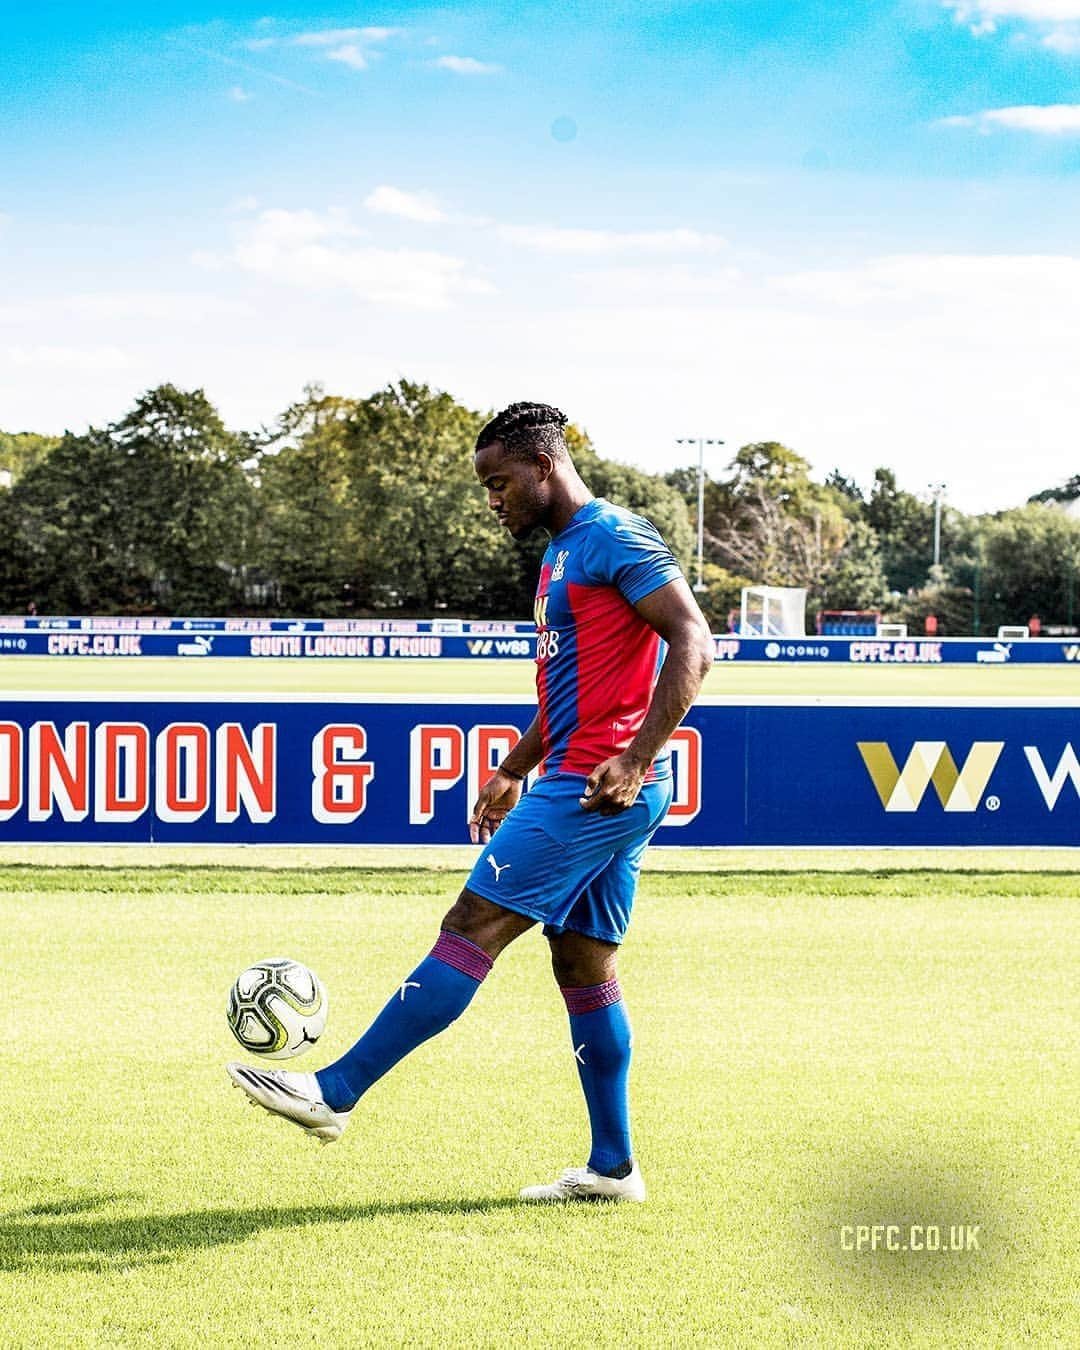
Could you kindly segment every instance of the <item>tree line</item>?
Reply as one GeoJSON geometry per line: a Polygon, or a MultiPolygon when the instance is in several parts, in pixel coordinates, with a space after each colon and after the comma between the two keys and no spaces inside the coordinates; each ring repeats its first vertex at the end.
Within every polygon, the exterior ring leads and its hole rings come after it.
{"type": "MultiPolygon", "coordinates": [[[[343,398],[313,386],[272,425],[254,432],[229,430],[204,393],[162,385],[143,394],[124,417],[105,427],[60,437],[0,432],[0,609],[10,613],[174,613],[345,616],[445,613],[483,618],[528,618],[544,539],[514,544],[495,521],[472,471],[472,446],[488,414],[468,409],[443,392],[403,380],[364,398],[343,398]]],[[[715,629],[723,630],[745,584],[806,586],[809,610],[876,609],[920,632],[927,613],[937,615],[940,633],[986,632],[1039,615],[1045,624],[1074,625],[1080,522],[1067,509],[1080,495],[1080,475],[1010,511],[972,517],[949,508],[943,516],[941,565],[933,567],[934,505],[899,487],[894,472],[881,467],[865,490],[836,470],[818,484],[805,458],[775,441],[740,447],[724,476],[705,480],[702,604],[715,629]]],[[[567,436],[576,465],[594,492],[651,518],[669,541],[691,580],[696,580],[697,467],[654,475],[600,456],[581,429],[571,424],[567,436]]]]}

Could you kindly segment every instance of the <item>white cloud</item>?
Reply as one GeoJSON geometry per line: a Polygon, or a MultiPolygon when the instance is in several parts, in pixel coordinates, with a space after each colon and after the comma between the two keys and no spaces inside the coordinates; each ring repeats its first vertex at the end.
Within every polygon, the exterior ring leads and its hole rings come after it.
{"type": "Polygon", "coordinates": [[[435,59],[431,64],[435,67],[463,75],[485,75],[499,72],[502,68],[497,64],[483,62],[472,57],[447,54],[435,59]]]}
{"type": "Polygon", "coordinates": [[[339,62],[357,70],[366,70],[369,65],[369,61],[360,47],[355,44],[348,44],[327,52],[327,59],[339,62]]]}
{"type": "Polygon", "coordinates": [[[445,221],[446,217],[434,198],[428,193],[412,193],[387,185],[379,185],[363,200],[365,208],[375,213],[390,215],[425,223],[437,223],[445,221]]]}
{"type": "Polygon", "coordinates": [[[1080,303],[1080,258],[1067,255],[920,255],[888,255],[848,269],[821,269],[774,277],[770,284],[774,290],[795,294],[835,307],[864,307],[878,305],[959,305],[970,312],[1020,307],[1036,313],[1046,306],[1048,313],[1059,309],[1064,300],[1074,305],[1080,303]]]}
{"type": "MultiPolygon", "coordinates": [[[[312,379],[339,393],[361,395],[403,375],[446,389],[470,407],[497,407],[527,395],[555,403],[588,429],[602,453],[663,471],[682,461],[672,437],[689,429],[727,440],[706,464],[717,475],[740,443],[778,438],[808,457],[820,476],[836,465],[866,485],[879,463],[895,467],[903,486],[916,492],[933,479],[948,481],[950,500],[963,510],[1004,508],[1067,476],[1075,426],[1075,371],[1080,363],[1080,249],[1075,256],[895,254],[826,270],[802,268],[771,280],[755,247],[718,254],[586,256],[557,254],[500,257],[488,234],[475,235],[475,257],[488,259],[501,291],[481,302],[453,287],[487,275],[454,259],[431,265],[391,247],[370,252],[345,215],[322,211],[224,219],[234,235],[221,249],[222,272],[193,289],[236,298],[244,311],[216,322],[148,322],[134,332],[122,298],[92,299],[102,317],[73,332],[52,309],[34,326],[0,331],[0,391],[5,423],[47,431],[113,421],[140,391],[167,378],[184,387],[205,387],[231,426],[267,424],[312,379]],[[420,311],[395,295],[375,313],[364,308],[373,284],[390,288],[393,267],[424,297],[447,295],[459,303],[420,311]],[[101,346],[114,349],[65,367],[59,380],[56,362],[101,346]],[[23,343],[18,367],[3,357],[8,343],[23,343]],[[131,357],[126,368],[111,370],[117,351],[131,357]],[[39,352],[61,340],[70,352],[39,352]]],[[[374,232],[397,222],[363,213],[374,232]]],[[[198,313],[197,295],[176,299],[198,313]]]]}
{"type": "Polygon", "coordinates": [[[1007,20],[1025,20],[1031,22],[1054,23],[1080,19],[1080,0],[943,0],[943,7],[953,13],[957,21],[975,26],[986,26],[983,31],[993,31],[998,21],[1007,20]]]}
{"type": "Polygon", "coordinates": [[[944,127],[973,127],[985,132],[997,127],[1049,135],[1080,134],[1080,104],[1061,104],[1057,105],[1022,105],[982,111],[976,114],[948,117],[939,120],[937,124],[944,127]]]}
{"type": "Polygon", "coordinates": [[[239,103],[250,101],[254,96],[238,85],[230,87],[227,93],[228,98],[233,101],[239,103]]]}
{"type": "Polygon", "coordinates": [[[185,293],[119,291],[43,297],[0,305],[0,324],[23,325],[39,321],[50,323],[80,321],[95,323],[142,320],[173,323],[199,323],[211,318],[240,316],[248,312],[247,306],[238,301],[214,295],[185,293]]]}
{"type": "Polygon", "coordinates": [[[265,37],[247,40],[242,44],[246,49],[253,52],[260,52],[276,45],[278,39],[271,37],[265,37]]]}
{"type": "Polygon", "coordinates": [[[504,240],[543,252],[602,256],[616,252],[661,253],[711,252],[726,247],[726,242],[722,236],[684,228],[652,231],[622,231],[535,226],[501,225],[497,231],[504,240]]]}
{"type": "Polygon", "coordinates": [[[1080,53],[1080,28],[1069,28],[1063,27],[1048,34],[1040,40],[1042,46],[1063,55],[1072,55],[1080,53]]]}
{"type": "Polygon", "coordinates": [[[316,30],[296,34],[289,40],[292,45],[317,49],[325,58],[345,65],[352,69],[360,71],[368,69],[372,58],[381,55],[375,48],[400,33],[399,28],[367,26],[316,30]]]}
{"type": "Polygon", "coordinates": [[[79,347],[41,344],[10,346],[0,350],[4,360],[19,368],[43,368],[51,370],[69,370],[79,372],[109,372],[127,368],[131,363],[127,354],[117,346],[79,347]]]}
{"type": "Polygon", "coordinates": [[[1039,44],[1064,55],[1080,52],[1080,35],[1075,26],[1080,20],[1080,0],[942,0],[943,7],[952,12],[956,22],[967,25],[974,36],[979,37],[995,34],[1002,23],[1026,24],[1043,33],[1039,44]]]}
{"type": "Polygon", "coordinates": [[[304,32],[293,37],[292,41],[295,45],[321,47],[337,47],[344,43],[361,42],[371,44],[384,42],[399,31],[388,27],[353,27],[304,32]]]}
{"type": "Polygon", "coordinates": [[[734,286],[744,280],[744,273],[738,267],[728,266],[710,268],[680,263],[647,266],[617,266],[574,273],[573,280],[583,299],[609,305],[624,305],[628,302],[661,304],[676,299],[683,301],[729,294],[734,286]]]}
{"type": "Polygon", "coordinates": [[[395,249],[343,243],[358,234],[342,211],[332,210],[322,214],[310,211],[266,210],[249,227],[239,230],[235,246],[225,261],[245,271],[295,286],[346,291],[365,302],[403,308],[444,309],[463,295],[488,293],[493,289],[488,281],[471,273],[463,259],[429,250],[395,249]]]}

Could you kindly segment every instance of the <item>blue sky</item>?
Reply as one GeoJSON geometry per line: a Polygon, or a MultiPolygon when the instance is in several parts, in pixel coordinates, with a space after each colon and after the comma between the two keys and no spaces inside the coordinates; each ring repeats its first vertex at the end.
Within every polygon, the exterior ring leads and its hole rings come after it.
{"type": "Polygon", "coordinates": [[[713,472],[746,440],[783,439],[824,474],[836,466],[865,484],[886,463],[913,492],[941,479],[963,510],[1003,508],[1076,472],[1076,375],[1080,365],[1080,0],[962,0],[836,5],[737,1],[726,4],[375,6],[42,5],[7,9],[0,63],[0,428],[57,431],[118,418],[141,389],[163,380],[204,388],[234,426],[268,422],[311,381],[359,395],[401,376],[432,382],[479,409],[526,397],[560,403],[606,454],[659,470],[682,461],[676,436],[723,437],[713,472]]]}

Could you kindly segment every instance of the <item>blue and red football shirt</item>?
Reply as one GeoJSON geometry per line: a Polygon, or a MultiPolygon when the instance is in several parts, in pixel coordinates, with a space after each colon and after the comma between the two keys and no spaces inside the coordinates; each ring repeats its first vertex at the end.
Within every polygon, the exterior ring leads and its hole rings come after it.
{"type": "MultiPolygon", "coordinates": [[[[550,542],[543,558],[535,605],[537,632],[537,686],[543,755],[542,772],[590,773],[601,761],[626,749],[642,724],[667,647],[632,606],[643,597],[682,575],[674,556],[652,524],[623,508],[596,497],[584,505],[550,542]]],[[[666,750],[654,762],[645,780],[650,782],[671,774],[666,750]]]]}

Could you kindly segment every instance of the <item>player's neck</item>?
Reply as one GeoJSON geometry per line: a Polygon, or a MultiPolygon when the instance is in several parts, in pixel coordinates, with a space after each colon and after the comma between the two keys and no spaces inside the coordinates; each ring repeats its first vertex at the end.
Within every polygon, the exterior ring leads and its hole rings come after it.
{"type": "Polygon", "coordinates": [[[547,526],[552,536],[559,534],[583,506],[593,499],[593,494],[576,473],[568,481],[553,503],[547,526]]]}

